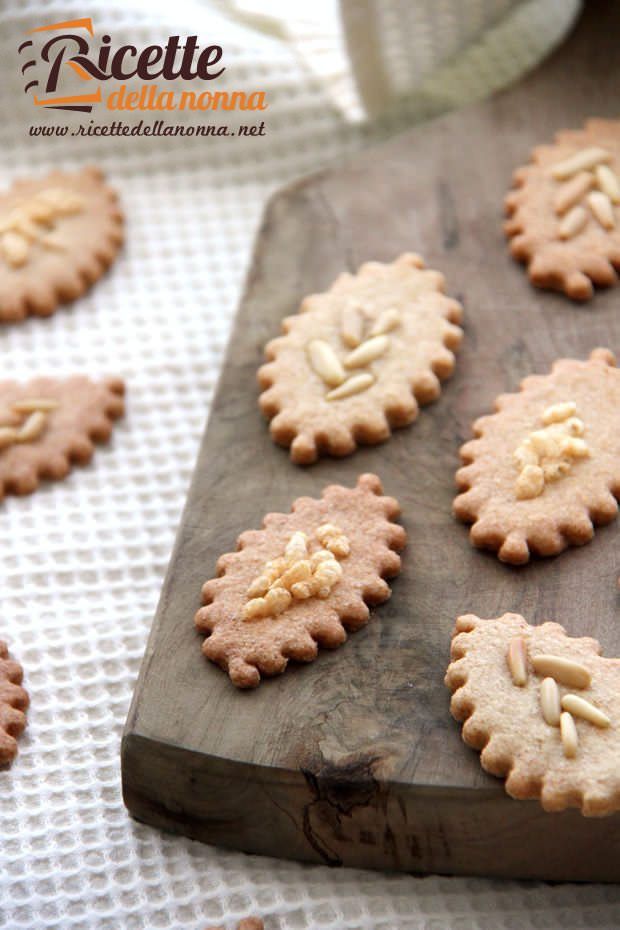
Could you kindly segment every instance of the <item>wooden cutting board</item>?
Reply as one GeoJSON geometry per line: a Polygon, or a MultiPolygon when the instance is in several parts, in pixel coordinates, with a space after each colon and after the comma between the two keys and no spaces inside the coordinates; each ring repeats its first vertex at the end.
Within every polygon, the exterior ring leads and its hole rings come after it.
{"type": "Polygon", "coordinates": [[[620,350],[620,288],[599,295],[585,307],[530,287],[524,271],[508,257],[502,231],[502,202],[514,168],[526,161],[532,145],[549,140],[557,128],[579,126],[589,115],[618,117],[620,3],[593,1],[572,36],[542,67],[515,87],[486,102],[436,120],[344,164],[283,189],[268,205],[124,734],[121,764],[125,802],[135,818],[216,845],[281,857],[372,868],[561,879],[619,881],[620,815],[595,820],[574,812],[546,815],[536,802],[515,802],[505,795],[502,782],[484,773],[450,716],[443,679],[455,616],[469,610],[488,618],[512,609],[535,622],[557,618],[573,635],[596,635],[608,656],[620,655],[620,617],[617,591],[619,522],[598,530],[591,545],[516,569],[470,547],[467,530],[450,516],[457,451],[475,417],[489,410],[497,393],[514,390],[529,372],[545,372],[556,357],[584,357],[597,344],[620,350]],[[389,443],[304,469],[290,465],[286,451],[274,446],[257,408],[256,370],[265,344],[307,293],[327,288],[342,269],[354,270],[366,259],[390,260],[406,249],[417,251],[447,276],[448,290],[466,305],[466,335],[455,373],[438,402],[424,409],[417,423],[396,433],[389,443]],[[204,661],[193,623],[203,581],[212,576],[218,554],[234,549],[239,532],[259,525],[265,512],[287,510],[298,495],[316,496],[328,482],[352,484],[361,472],[374,471],[401,502],[410,543],[390,601],[372,613],[371,622],[340,648],[247,692],[238,692],[220,670],[204,661]]]}

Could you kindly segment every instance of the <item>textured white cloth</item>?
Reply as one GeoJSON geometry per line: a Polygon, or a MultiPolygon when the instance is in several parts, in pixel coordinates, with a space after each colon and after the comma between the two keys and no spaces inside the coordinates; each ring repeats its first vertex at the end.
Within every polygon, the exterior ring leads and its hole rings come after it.
{"type": "Polygon", "coordinates": [[[93,464],[25,499],[8,498],[1,506],[0,633],[23,664],[32,701],[18,759],[10,771],[0,773],[0,927],[10,930],[154,930],[160,928],[199,930],[211,922],[230,926],[249,912],[265,916],[267,930],[461,930],[610,928],[620,926],[620,893],[616,887],[566,886],[333,871],[216,850],[133,823],[121,803],[119,768],[120,737],[237,299],[254,230],[265,198],[275,186],[357,148],[378,131],[349,124],[326,101],[326,92],[288,44],[202,4],[171,3],[167,13],[124,2],[69,1],[17,0],[0,10],[0,155],[3,183],[17,175],[96,160],[120,190],[127,216],[127,246],[110,273],[87,296],[50,318],[0,328],[3,376],[26,377],[36,372],[120,373],[128,382],[128,416],[116,426],[111,446],[98,449],[93,464]],[[269,95],[268,136],[257,139],[29,139],[25,127],[41,119],[24,96],[15,51],[27,28],[87,14],[118,40],[143,44],[174,34],[200,33],[225,47],[228,87],[264,87],[269,95]]]}

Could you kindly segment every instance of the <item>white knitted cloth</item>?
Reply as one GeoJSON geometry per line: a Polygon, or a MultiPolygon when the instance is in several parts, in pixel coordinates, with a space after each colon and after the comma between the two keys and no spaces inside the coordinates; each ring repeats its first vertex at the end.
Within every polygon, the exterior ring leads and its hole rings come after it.
{"type": "Polygon", "coordinates": [[[127,246],[109,275],[72,307],[60,309],[51,319],[0,328],[3,374],[24,377],[40,372],[120,373],[128,382],[128,417],[117,425],[111,446],[98,449],[93,465],[24,499],[10,498],[1,505],[0,632],[24,666],[32,703],[18,759],[10,771],[0,773],[0,926],[6,930],[202,928],[212,922],[228,925],[250,912],[265,916],[267,930],[497,930],[501,928],[610,928],[620,925],[620,892],[614,887],[563,886],[336,871],[224,852],[136,824],[127,815],[120,797],[119,740],[237,299],[252,238],[265,198],[278,185],[359,147],[378,132],[348,121],[330,104],[324,84],[289,43],[263,22],[241,22],[229,7],[174,2],[166,12],[119,0],[72,1],[15,0],[0,9],[0,161],[4,183],[18,173],[36,173],[52,166],[97,161],[120,190],[127,215],[127,246]],[[29,139],[25,127],[40,118],[23,95],[16,52],[26,28],[86,14],[118,41],[146,44],[172,33],[198,33],[225,47],[228,87],[264,87],[269,94],[268,136],[258,139],[29,139]]]}

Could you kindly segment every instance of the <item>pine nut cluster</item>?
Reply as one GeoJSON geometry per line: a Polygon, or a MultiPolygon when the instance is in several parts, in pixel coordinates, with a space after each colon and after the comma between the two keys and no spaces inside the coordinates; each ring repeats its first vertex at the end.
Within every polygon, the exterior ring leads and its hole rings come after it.
{"type": "Polygon", "coordinates": [[[620,203],[620,180],[608,164],[612,159],[612,154],[604,148],[592,147],[581,150],[551,167],[551,175],[557,182],[564,182],[555,195],[553,206],[555,212],[560,218],[557,231],[558,238],[565,240],[573,238],[585,228],[591,217],[606,231],[614,229],[616,225],[615,206],[620,203]]]}
{"type": "Polygon", "coordinates": [[[591,674],[587,668],[574,660],[548,654],[540,654],[529,658],[527,644],[524,637],[519,636],[512,639],[508,647],[507,662],[514,685],[523,688],[529,681],[529,671],[528,666],[530,662],[535,674],[543,678],[539,691],[541,713],[546,723],[550,726],[560,728],[560,736],[564,753],[567,758],[575,758],[578,750],[578,734],[575,718],[584,720],[599,728],[608,728],[612,723],[607,715],[588,700],[571,692],[561,694],[559,685],[580,690],[587,689],[591,683],[591,674]]]}
{"type": "Polygon", "coordinates": [[[310,553],[308,536],[299,530],[293,533],[286,547],[284,555],[266,563],[261,574],[253,580],[247,591],[249,599],[243,609],[243,619],[248,622],[282,614],[295,600],[304,600],[314,597],[326,600],[342,575],[342,568],[339,561],[347,557],[350,552],[349,539],[338,526],[327,522],[316,529],[315,535],[321,547],[310,553]]]}
{"type": "Polygon", "coordinates": [[[542,494],[547,483],[553,482],[568,474],[575,459],[589,457],[590,451],[583,437],[585,426],[582,420],[576,415],[577,410],[575,402],[569,401],[552,405],[545,409],[541,418],[543,428],[532,432],[515,450],[514,459],[519,472],[515,485],[515,492],[517,499],[521,500],[534,498],[542,494]]]}
{"type": "Polygon", "coordinates": [[[32,442],[39,438],[46,428],[49,413],[58,407],[58,402],[50,399],[42,398],[32,398],[17,402],[11,406],[11,412],[22,417],[22,422],[20,426],[0,426],[0,451],[16,444],[32,442]]]}
{"type": "Polygon", "coordinates": [[[361,302],[350,300],[345,307],[341,315],[340,336],[342,342],[350,351],[341,359],[333,348],[326,340],[314,339],[309,342],[307,348],[308,358],[311,366],[329,389],[325,396],[325,400],[332,401],[342,399],[365,391],[375,383],[376,377],[371,371],[347,372],[347,369],[363,369],[386,354],[390,347],[391,341],[388,333],[402,324],[402,314],[395,308],[389,308],[381,313],[376,319],[368,321],[361,302]]]}
{"type": "Polygon", "coordinates": [[[10,210],[0,221],[0,253],[6,262],[13,268],[21,267],[28,261],[33,243],[37,243],[47,248],[63,248],[62,244],[56,239],[51,231],[56,220],[60,217],[80,212],[84,206],[84,200],[80,195],[66,188],[47,188],[10,210]]]}

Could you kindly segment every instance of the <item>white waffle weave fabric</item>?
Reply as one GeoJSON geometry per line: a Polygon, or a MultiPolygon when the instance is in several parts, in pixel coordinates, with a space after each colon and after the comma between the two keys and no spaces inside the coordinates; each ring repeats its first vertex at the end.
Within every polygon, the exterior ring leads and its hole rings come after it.
{"type": "Polygon", "coordinates": [[[1,507],[0,632],[24,666],[32,703],[18,759],[10,771],[0,773],[0,927],[6,930],[154,930],[159,927],[198,930],[211,923],[232,924],[251,912],[265,917],[267,930],[538,930],[619,927],[620,893],[615,887],[579,887],[333,871],[220,851],[131,822],[121,802],[119,769],[120,736],[228,334],[253,234],[265,198],[276,186],[361,146],[378,131],[348,123],[326,101],[326,91],[286,42],[240,22],[217,6],[176,2],[166,12],[125,2],[81,1],[6,0],[0,10],[0,161],[3,183],[18,174],[97,161],[120,191],[127,216],[127,246],[112,270],[87,296],[49,318],[0,328],[3,376],[25,377],[41,372],[120,373],[128,382],[128,410],[109,447],[98,449],[93,465],[24,499],[9,498],[1,507]],[[225,47],[229,78],[236,87],[265,86],[270,98],[268,137],[256,140],[218,140],[28,139],[31,106],[23,97],[15,50],[26,28],[83,15],[87,12],[118,41],[146,44],[175,32],[203,34],[225,47]]]}

